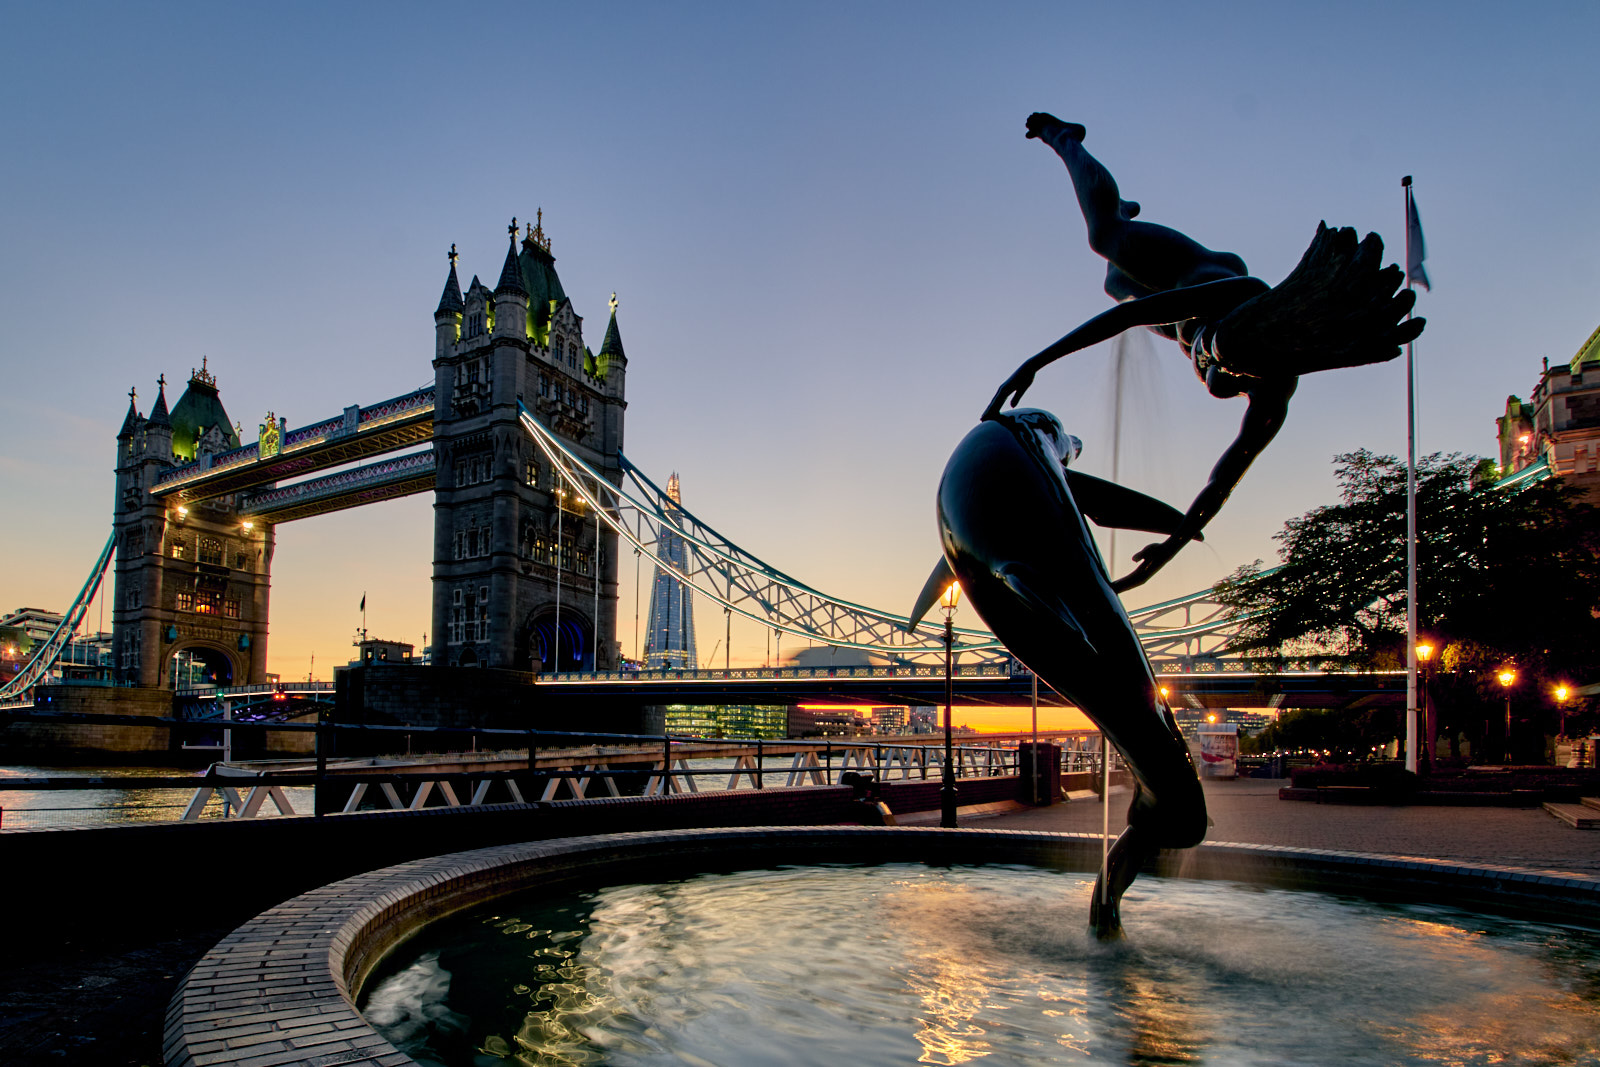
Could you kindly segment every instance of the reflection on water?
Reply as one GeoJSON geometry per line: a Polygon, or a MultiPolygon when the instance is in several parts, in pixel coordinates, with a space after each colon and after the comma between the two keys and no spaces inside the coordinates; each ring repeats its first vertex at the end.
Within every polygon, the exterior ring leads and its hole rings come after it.
{"type": "Polygon", "coordinates": [[[1600,934],[1425,906],[1398,906],[1228,884],[1142,878],[1126,896],[1127,940],[1103,945],[1084,928],[1089,877],[1018,868],[811,868],[701,876],[683,882],[509,898],[490,912],[457,917],[422,931],[369,983],[363,1010],[386,1037],[424,1064],[829,1064],[1055,1064],[1528,1064],[1600,1062],[1600,934]]]}
{"type": "MultiPolygon", "coordinates": [[[[194,792],[190,789],[118,788],[99,790],[0,790],[0,829],[56,829],[147,822],[173,821],[181,818],[194,792]]],[[[0,767],[0,778],[77,777],[189,777],[196,773],[193,768],[138,767],[67,768],[9,765],[0,767]]],[[[312,789],[291,787],[283,790],[297,814],[312,811],[312,789]]],[[[214,798],[201,815],[205,820],[224,818],[224,807],[221,798],[214,798]]],[[[263,814],[276,812],[270,801],[262,807],[263,814]]]]}

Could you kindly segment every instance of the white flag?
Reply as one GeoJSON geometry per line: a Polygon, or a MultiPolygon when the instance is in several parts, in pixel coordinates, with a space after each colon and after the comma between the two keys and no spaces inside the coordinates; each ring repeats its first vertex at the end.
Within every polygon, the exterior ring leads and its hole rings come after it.
{"type": "Polygon", "coordinates": [[[1424,267],[1426,252],[1424,239],[1414,195],[1407,196],[1407,257],[1406,274],[1408,283],[1416,283],[1431,292],[1431,286],[1424,267]]]}

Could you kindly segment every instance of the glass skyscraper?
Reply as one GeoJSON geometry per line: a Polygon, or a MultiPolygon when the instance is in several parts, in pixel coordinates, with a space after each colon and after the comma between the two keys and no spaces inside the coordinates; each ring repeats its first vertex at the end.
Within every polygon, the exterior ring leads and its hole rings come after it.
{"type": "MultiPolygon", "coordinates": [[[[685,584],[658,564],[653,575],[645,653],[645,669],[694,669],[697,665],[692,590],[685,584]]],[[[658,557],[682,573],[687,571],[687,551],[681,536],[663,531],[658,557]]],[[[681,504],[679,476],[674,472],[668,480],[667,494],[674,503],[681,504]]]]}

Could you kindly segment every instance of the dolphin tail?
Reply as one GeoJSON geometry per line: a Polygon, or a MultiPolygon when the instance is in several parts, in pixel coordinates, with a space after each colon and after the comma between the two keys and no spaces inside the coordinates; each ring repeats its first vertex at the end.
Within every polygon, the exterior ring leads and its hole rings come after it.
{"type": "Polygon", "coordinates": [[[907,632],[911,632],[939,599],[948,587],[956,578],[946,558],[942,555],[930,574],[915,604],[905,627],[907,632]]]}
{"type": "Polygon", "coordinates": [[[1025,563],[1010,562],[996,566],[993,572],[1017,597],[1036,610],[1058,618],[1065,624],[1070,639],[1079,646],[1070,652],[1077,654],[1096,655],[1096,650],[1083,627],[1067,604],[1049,588],[1049,584],[1039,580],[1033,568],[1025,563]]]}
{"type": "MultiPolygon", "coordinates": [[[[1068,468],[1065,472],[1069,487],[1083,514],[1100,527],[1135,530],[1167,535],[1175,534],[1184,519],[1184,513],[1155,498],[1112,482],[1068,468]]],[[[1197,532],[1193,540],[1203,540],[1203,536],[1197,532]]]]}

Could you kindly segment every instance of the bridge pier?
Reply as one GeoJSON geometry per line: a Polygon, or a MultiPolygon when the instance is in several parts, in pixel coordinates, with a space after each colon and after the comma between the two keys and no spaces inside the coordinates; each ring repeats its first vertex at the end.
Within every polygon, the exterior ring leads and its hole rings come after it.
{"type": "MultiPolygon", "coordinates": [[[[664,729],[664,709],[642,703],[643,697],[571,694],[534,686],[534,674],[494,669],[412,665],[370,665],[338,671],[332,720],[336,723],[399,725],[451,728],[537,729],[603,733],[660,734],[664,729]]],[[[353,734],[341,738],[335,730],[335,755],[344,756],[405,752],[407,742],[401,734],[353,734]]],[[[428,736],[427,745],[465,750],[471,743],[465,733],[454,741],[446,734],[428,736]]]]}

